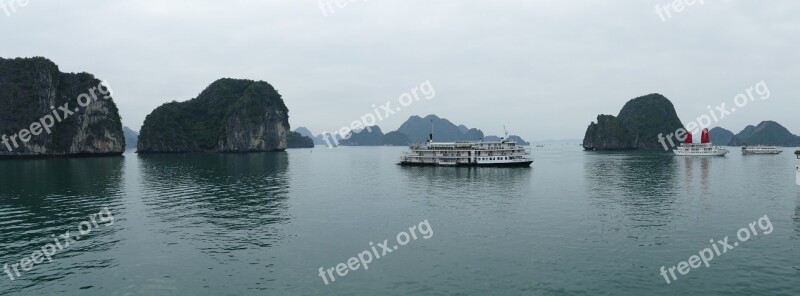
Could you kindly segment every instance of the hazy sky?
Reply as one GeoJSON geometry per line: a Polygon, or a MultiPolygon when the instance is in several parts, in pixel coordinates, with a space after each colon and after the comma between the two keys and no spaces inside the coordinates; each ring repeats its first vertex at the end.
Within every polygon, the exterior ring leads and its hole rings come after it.
{"type": "Polygon", "coordinates": [[[671,100],[685,123],[726,101],[729,109],[735,96],[763,79],[772,94],[767,100],[756,100],[717,124],[738,133],[744,126],[772,118],[800,134],[799,72],[800,38],[800,1],[704,1],[671,13],[663,19],[656,13],[655,4],[666,5],[672,1],[451,1],[394,0],[344,1],[343,9],[325,0],[211,1],[77,1],[33,0],[7,15],[0,9],[0,58],[43,56],[53,60],[65,72],[88,72],[111,82],[124,124],[138,131],[147,113],[167,101],[195,98],[208,84],[221,77],[243,78],[268,81],[279,90],[289,108],[292,128],[306,126],[316,133],[339,129],[390,100],[397,107],[398,96],[429,80],[437,92],[434,99],[417,101],[378,124],[386,131],[395,129],[411,115],[435,114],[498,135],[505,124],[514,133],[533,140],[582,138],[588,124],[600,113],[616,115],[627,100],[658,91],[671,100]]]}

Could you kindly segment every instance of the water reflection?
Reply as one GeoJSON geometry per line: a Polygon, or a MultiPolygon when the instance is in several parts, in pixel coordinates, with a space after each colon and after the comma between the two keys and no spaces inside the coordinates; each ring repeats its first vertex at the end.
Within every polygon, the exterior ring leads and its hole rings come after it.
{"type": "Polygon", "coordinates": [[[798,193],[796,201],[796,206],[794,218],[796,234],[795,239],[796,239],[800,240],[800,193],[798,193]]]}
{"type": "Polygon", "coordinates": [[[402,190],[414,196],[422,196],[426,197],[437,196],[447,199],[456,199],[463,203],[472,199],[475,203],[485,205],[486,202],[493,202],[494,206],[507,206],[522,198],[530,196],[533,191],[531,179],[534,172],[534,168],[498,168],[442,167],[408,167],[396,166],[402,179],[402,190]]]}
{"type": "MultiPolygon", "coordinates": [[[[62,235],[68,230],[76,234],[78,223],[88,220],[87,215],[97,213],[102,207],[108,207],[116,218],[124,212],[122,196],[122,169],[125,161],[124,157],[23,160],[0,160],[0,229],[3,233],[0,237],[0,264],[13,264],[49,243],[53,242],[51,235],[62,235]]],[[[9,278],[4,278],[0,292],[19,291],[32,286],[36,283],[47,282],[63,278],[72,274],[68,270],[88,264],[98,268],[110,267],[116,264],[114,258],[95,254],[91,260],[80,259],[90,254],[112,249],[119,240],[112,238],[114,234],[122,228],[115,226],[92,231],[91,236],[73,244],[63,252],[57,254],[58,259],[44,267],[38,265],[8,286],[5,281],[9,278]]]]}
{"type": "Polygon", "coordinates": [[[171,226],[158,228],[159,232],[196,243],[206,253],[215,254],[257,247],[269,246],[280,237],[272,225],[285,222],[289,219],[286,208],[289,189],[288,170],[288,157],[286,153],[253,153],[249,154],[200,154],[178,155],[139,155],[142,176],[141,183],[143,203],[150,208],[146,212],[153,219],[171,226]]]}
{"type": "Polygon", "coordinates": [[[484,168],[466,167],[404,167],[398,166],[398,168],[410,182],[415,184],[426,183],[426,185],[437,186],[444,184],[449,184],[446,186],[462,186],[470,184],[478,184],[491,187],[496,186],[497,188],[512,187],[528,180],[533,172],[533,168],[494,168],[488,167],[484,168]]]}
{"type": "Polygon", "coordinates": [[[532,168],[519,168],[467,167],[403,167],[399,167],[408,176],[423,181],[428,181],[432,183],[443,181],[452,181],[471,182],[478,181],[482,182],[503,181],[511,181],[511,182],[523,180],[528,178],[533,170],[532,168]]]}
{"type": "Polygon", "coordinates": [[[651,152],[598,153],[585,154],[584,171],[588,193],[595,198],[595,205],[604,208],[623,206],[627,215],[638,221],[663,221],[663,217],[671,213],[670,209],[676,198],[676,184],[679,179],[675,177],[679,170],[677,161],[674,156],[665,153],[651,152]]]}
{"type": "Polygon", "coordinates": [[[683,157],[683,170],[682,168],[684,178],[686,179],[684,183],[684,188],[687,193],[693,193],[694,177],[695,172],[694,167],[696,163],[699,164],[700,174],[700,186],[703,190],[703,193],[708,193],[710,186],[709,181],[710,161],[708,157],[683,157]]]}

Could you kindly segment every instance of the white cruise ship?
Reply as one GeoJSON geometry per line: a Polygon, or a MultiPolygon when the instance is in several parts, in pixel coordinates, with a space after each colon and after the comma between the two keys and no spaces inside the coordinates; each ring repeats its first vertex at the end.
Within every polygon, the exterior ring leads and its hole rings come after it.
{"type": "Polygon", "coordinates": [[[742,153],[745,155],[770,154],[779,154],[783,152],[780,148],[773,146],[769,146],[757,145],[755,146],[746,146],[742,147],[742,153]]]}
{"type": "Polygon", "coordinates": [[[477,166],[500,167],[530,167],[533,161],[527,148],[516,144],[516,142],[506,140],[508,133],[506,133],[506,137],[498,142],[476,142],[468,141],[446,142],[433,142],[433,134],[430,135],[430,139],[427,143],[410,145],[410,150],[402,155],[397,165],[410,166],[477,166]]]}
{"type": "Polygon", "coordinates": [[[724,156],[730,151],[713,145],[710,141],[709,132],[707,128],[702,131],[701,143],[693,143],[692,134],[688,133],[685,141],[682,145],[674,150],[674,153],[679,156],[724,156]]]}

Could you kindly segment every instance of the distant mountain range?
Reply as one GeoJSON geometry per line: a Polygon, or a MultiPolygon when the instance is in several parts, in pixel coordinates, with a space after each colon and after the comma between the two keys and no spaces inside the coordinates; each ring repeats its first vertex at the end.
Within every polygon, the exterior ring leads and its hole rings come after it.
{"type": "MultiPolygon", "coordinates": [[[[429,138],[431,131],[433,125],[433,135],[434,141],[441,142],[466,141],[500,141],[501,138],[497,136],[485,136],[481,130],[474,128],[469,128],[463,124],[457,125],[446,119],[433,115],[429,115],[423,118],[418,116],[412,116],[396,130],[385,134],[378,126],[372,126],[356,131],[351,132],[348,139],[338,139],[339,145],[348,146],[404,146],[413,143],[426,142],[429,138]]],[[[318,135],[314,136],[312,132],[306,128],[300,127],[294,131],[307,137],[311,137],[316,145],[328,145],[322,135],[318,135]]],[[[512,135],[508,139],[515,141],[521,145],[527,145],[531,144],[518,136],[512,135]]]]}
{"type": "MultiPolygon", "coordinates": [[[[507,140],[512,141],[517,143],[517,144],[525,146],[529,146],[531,143],[526,141],[520,137],[515,135],[510,135],[507,140]]],[[[485,141],[492,142],[496,142],[501,141],[501,137],[490,135],[491,136],[486,136],[482,139],[485,141]]]]}
{"type": "Polygon", "coordinates": [[[742,144],[740,140],[736,136],[734,133],[726,129],[719,127],[715,127],[709,131],[710,140],[713,144],[727,146],[741,146],[742,144]]]}
{"type": "Polygon", "coordinates": [[[382,131],[379,126],[370,126],[369,128],[365,128],[359,131],[352,132],[349,138],[340,141],[340,145],[347,146],[404,146],[409,144],[409,137],[402,133],[395,131],[385,134],[382,131]]]}
{"type": "Polygon", "coordinates": [[[137,148],[138,140],[138,133],[126,126],[123,126],[123,133],[126,145],[126,150],[136,149],[137,148]]]}
{"type": "Polygon", "coordinates": [[[456,125],[446,119],[433,115],[429,115],[424,118],[417,116],[412,116],[399,127],[397,131],[409,136],[409,140],[413,143],[426,142],[433,126],[434,141],[442,142],[465,141],[477,141],[484,137],[483,132],[474,128],[470,129],[463,125],[456,125]]]}
{"type": "MultiPolygon", "coordinates": [[[[314,143],[314,145],[322,145],[324,146],[329,145],[325,142],[325,138],[323,138],[321,134],[315,136],[308,128],[303,127],[299,127],[293,131],[305,137],[309,137],[314,143]]],[[[337,133],[336,138],[337,141],[341,141],[343,137],[340,137],[337,133]]],[[[330,135],[327,140],[330,141],[330,135]]]]}
{"type": "Polygon", "coordinates": [[[794,135],[786,128],[774,121],[764,121],[756,126],[749,125],[740,132],[734,135],[732,131],[719,127],[710,130],[711,142],[717,145],[731,146],[754,145],[764,145],[790,147],[795,147],[800,146],[800,136],[794,135]]]}

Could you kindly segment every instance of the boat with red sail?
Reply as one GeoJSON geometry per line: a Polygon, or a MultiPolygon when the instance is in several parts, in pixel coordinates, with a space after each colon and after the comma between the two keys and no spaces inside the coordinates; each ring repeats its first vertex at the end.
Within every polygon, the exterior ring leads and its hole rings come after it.
{"type": "Polygon", "coordinates": [[[675,149],[674,153],[679,156],[725,156],[729,151],[714,145],[710,141],[709,131],[707,128],[702,130],[701,143],[694,143],[691,132],[688,133],[684,142],[681,146],[675,149]]]}

